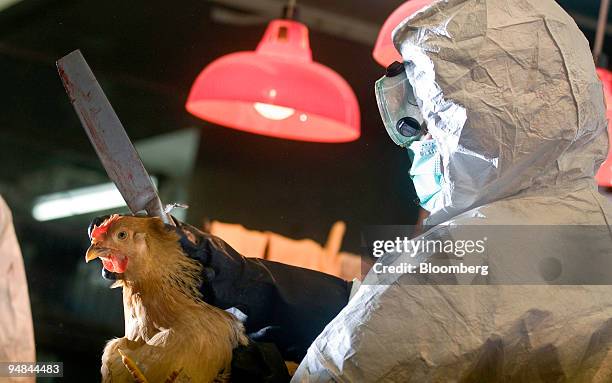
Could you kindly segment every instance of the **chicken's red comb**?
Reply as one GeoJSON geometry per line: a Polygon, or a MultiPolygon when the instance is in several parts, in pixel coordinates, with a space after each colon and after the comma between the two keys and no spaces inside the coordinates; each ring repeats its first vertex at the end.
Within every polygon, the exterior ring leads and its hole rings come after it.
{"type": "Polygon", "coordinates": [[[101,240],[103,235],[105,235],[109,228],[112,223],[117,221],[121,217],[117,214],[113,214],[108,218],[104,221],[102,223],[100,226],[94,225],[94,227],[91,234],[91,239],[101,240]]]}

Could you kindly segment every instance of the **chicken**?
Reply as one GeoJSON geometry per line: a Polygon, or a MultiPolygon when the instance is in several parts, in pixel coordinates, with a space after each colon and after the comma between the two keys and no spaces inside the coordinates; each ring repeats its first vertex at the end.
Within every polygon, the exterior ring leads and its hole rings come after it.
{"type": "Polygon", "coordinates": [[[91,244],[86,254],[86,262],[100,258],[104,268],[118,278],[112,287],[122,287],[125,324],[125,336],[108,342],[103,352],[101,372],[103,382],[201,382],[224,381],[229,379],[233,349],[248,342],[242,324],[231,314],[205,303],[199,290],[202,276],[202,264],[184,254],[179,242],[180,236],[174,228],[165,225],[159,218],[112,215],[98,226],[94,226],[91,235],[91,244]]]}

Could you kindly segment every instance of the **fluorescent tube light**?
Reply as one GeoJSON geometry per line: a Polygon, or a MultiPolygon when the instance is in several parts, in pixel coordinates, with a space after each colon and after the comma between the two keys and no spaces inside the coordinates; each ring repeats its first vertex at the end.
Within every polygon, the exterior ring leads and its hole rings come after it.
{"type": "MultiPolygon", "coordinates": [[[[46,221],[78,215],[98,211],[111,209],[126,206],[125,201],[116,187],[112,182],[99,185],[50,194],[38,198],[35,202],[32,212],[33,217],[38,221],[46,221]]],[[[151,177],[154,184],[157,186],[157,182],[155,178],[151,177]]]]}
{"type": "Polygon", "coordinates": [[[0,0],[0,11],[9,8],[15,4],[21,1],[22,0],[0,0]]]}

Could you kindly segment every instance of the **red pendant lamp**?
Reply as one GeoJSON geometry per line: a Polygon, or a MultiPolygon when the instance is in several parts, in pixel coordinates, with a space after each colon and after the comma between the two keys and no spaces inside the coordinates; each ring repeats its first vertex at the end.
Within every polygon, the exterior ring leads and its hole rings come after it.
{"type": "Polygon", "coordinates": [[[350,86],[338,73],[312,60],[307,26],[289,19],[279,19],[271,21],[256,50],[229,54],[214,61],[204,68],[193,84],[186,103],[186,110],[200,118],[226,127],[263,135],[294,140],[331,143],[353,141],[360,137],[360,115],[357,100],[350,86]]]}
{"type": "Polygon", "coordinates": [[[399,53],[394,46],[391,38],[392,32],[403,20],[425,7],[434,2],[434,0],[411,0],[400,5],[397,9],[393,11],[384,23],[378,35],[372,54],[375,61],[385,68],[395,61],[403,62],[403,61],[399,53]]]}
{"type": "MultiPolygon", "coordinates": [[[[612,132],[610,122],[612,115],[612,73],[604,68],[598,67],[596,70],[603,86],[604,96],[606,103],[606,117],[608,121],[608,136],[609,142],[608,151],[608,155],[606,159],[602,164],[596,175],[596,180],[599,186],[606,187],[612,187],[612,132]]],[[[602,53],[605,30],[607,23],[607,17],[610,5],[609,0],[601,0],[595,38],[593,46],[593,55],[596,66],[599,64],[602,53]]]]}
{"type": "Polygon", "coordinates": [[[612,187],[612,125],[609,121],[612,120],[612,72],[602,68],[597,68],[597,72],[602,82],[607,107],[606,116],[608,120],[608,135],[609,140],[608,155],[605,161],[603,162],[596,175],[596,179],[599,186],[612,187]]]}

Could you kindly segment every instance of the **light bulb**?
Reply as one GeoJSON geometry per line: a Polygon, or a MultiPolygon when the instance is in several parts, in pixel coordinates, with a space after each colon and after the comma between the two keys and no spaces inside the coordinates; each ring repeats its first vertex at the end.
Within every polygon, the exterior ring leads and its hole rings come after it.
{"type": "Polygon", "coordinates": [[[294,114],[295,110],[292,108],[275,105],[264,103],[257,102],[253,104],[256,111],[262,116],[268,119],[277,121],[286,119],[290,117],[294,114]]]}

